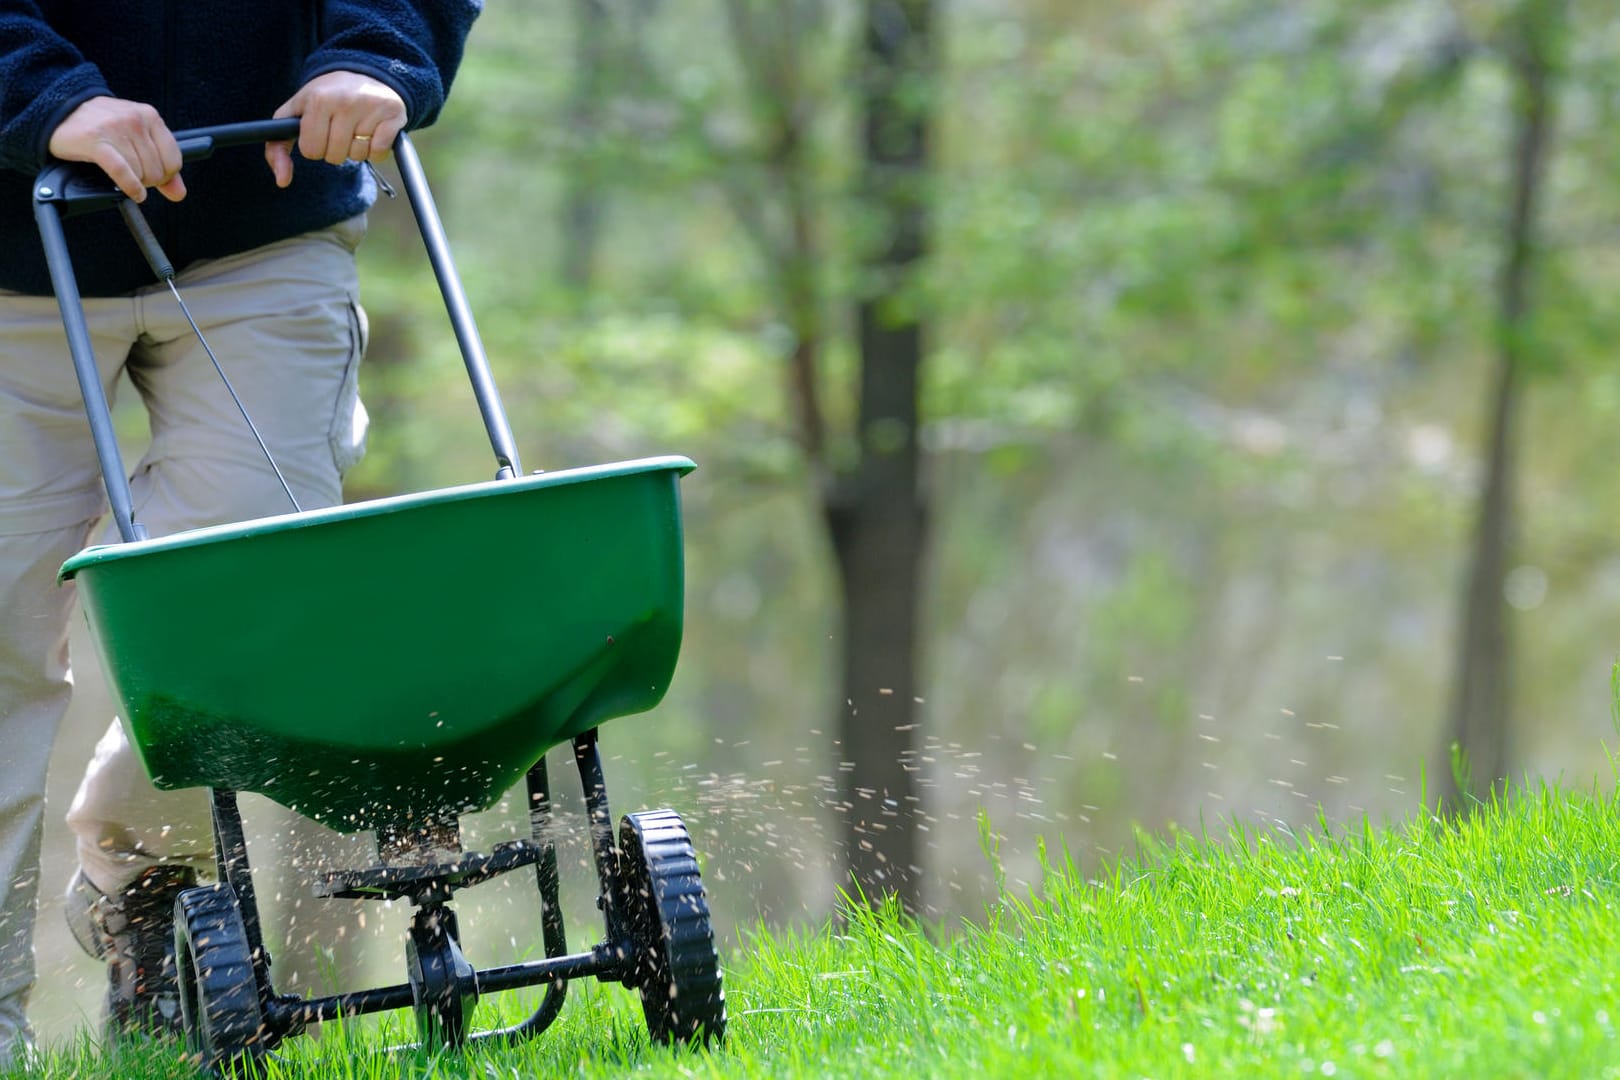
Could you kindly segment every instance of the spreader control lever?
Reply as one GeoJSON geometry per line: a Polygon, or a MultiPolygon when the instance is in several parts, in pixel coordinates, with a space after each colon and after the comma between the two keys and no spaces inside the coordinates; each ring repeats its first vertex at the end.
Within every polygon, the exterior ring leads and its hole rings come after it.
{"type": "Polygon", "coordinates": [[[152,229],[138,205],[127,198],[116,204],[142,254],[159,280],[165,282],[171,281],[175,275],[172,262],[163,250],[152,229]]]}

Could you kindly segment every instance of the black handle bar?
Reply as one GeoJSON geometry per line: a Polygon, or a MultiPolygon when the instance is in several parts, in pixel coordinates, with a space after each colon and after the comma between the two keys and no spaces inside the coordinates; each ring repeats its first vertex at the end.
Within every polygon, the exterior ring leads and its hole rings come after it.
{"type": "Polygon", "coordinates": [[[198,160],[210,156],[215,149],[233,146],[267,142],[295,140],[298,136],[301,122],[297,117],[283,119],[243,122],[187,130],[174,133],[181,150],[182,158],[187,161],[198,160]]]}
{"type": "MultiPolygon", "coordinates": [[[[72,162],[53,162],[37,175],[34,188],[36,201],[56,204],[64,217],[114,207],[124,196],[100,167],[90,163],[72,162]]],[[[184,130],[174,133],[184,160],[189,162],[209,157],[217,149],[241,145],[297,139],[301,120],[294,118],[244,122],[184,130]]]]}

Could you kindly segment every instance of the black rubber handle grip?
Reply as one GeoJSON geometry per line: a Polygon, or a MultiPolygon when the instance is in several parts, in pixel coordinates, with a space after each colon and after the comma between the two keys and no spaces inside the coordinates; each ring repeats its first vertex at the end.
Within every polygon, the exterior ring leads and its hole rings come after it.
{"type": "Polygon", "coordinates": [[[174,132],[184,160],[190,161],[208,157],[214,150],[226,147],[257,143],[295,140],[298,136],[301,122],[298,117],[281,119],[243,122],[174,132]]]}

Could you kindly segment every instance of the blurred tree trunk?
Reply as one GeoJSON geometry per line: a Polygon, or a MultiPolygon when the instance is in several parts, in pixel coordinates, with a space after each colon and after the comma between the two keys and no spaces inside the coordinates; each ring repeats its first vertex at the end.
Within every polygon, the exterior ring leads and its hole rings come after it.
{"type": "Polygon", "coordinates": [[[1509,772],[1513,647],[1503,593],[1514,536],[1518,415],[1529,348],[1527,339],[1532,310],[1530,290],[1536,244],[1536,219],[1551,140],[1556,69],[1554,44],[1562,28],[1564,0],[1525,0],[1509,24],[1506,46],[1514,78],[1511,201],[1503,237],[1504,257],[1498,284],[1497,347],[1486,476],[1460,612],[1459,649],[1443,766],[1439,771],[1439,802],[1451,811],[1466,809],[1470,796],[1483,799],[1509,772]]]}
{"type": "MultiPolygon", "coordinates": [[[[575,69],[567,114],[579,160],[590,158],[585,149],[595,137],[601,121],[610,48],[611,23],[605,0],[573,0],[575,31],[575,69]]],[[[603,211],[603,199],[594,169],[576,167],[568,172],[561,214],[561,278],[573,289],[583,291],[591,287],[603,211]]]]}
{"type": "Polygon", "coordinates": [[[831,24],[817,0],[725,0],[728,28],[748,85],[757,160],[763,167],[764,185],[734,167],[720,174],[733,210],[754,239],[793,341],[785,369],[785,385],[799,442],[814,478],[839,576],[842,619],[841,688],[837,732],[838,805],[850,879],[871,903],[893,894],[911,911],[921,910],[920,804],[916,728],[917,623],[926,532],[917,435],[924,332],[905,291],[927,248],[926,196],[933,0],[862,0],[856,106],[861,119],[858,173],[861,212],[881,227],[860,260],[865,282],[854,311],[858,357],[856,429],[849,437],[830,437],[820,387],[829,329],[824,307],[813,146],[816,119],[829,113],[828,90],[814,76],[811,39],[831,24]]]}
{"type": "Polygon", "coordinates": [[[864,121],[860,179],[867,211],[883,223],[882,233],[865,264],[868,282],[856,310],[860,372],[856,463],[829,486],[825,512],[840,573],[843,607],[843,702],[839,712],[841,803],[848,863],[853,880],[871,902],[892,893],[911,911],[921,910],[921,843],[916,827],[920,806],[915,703],[921,569],[926,541],[926,511],[919,466],[919,381],[924,355],[924,327],[915,307],[902,296],[927,248],[928,94],[932,62],[932,0],[866,0],[859,90],[864,121]]]}

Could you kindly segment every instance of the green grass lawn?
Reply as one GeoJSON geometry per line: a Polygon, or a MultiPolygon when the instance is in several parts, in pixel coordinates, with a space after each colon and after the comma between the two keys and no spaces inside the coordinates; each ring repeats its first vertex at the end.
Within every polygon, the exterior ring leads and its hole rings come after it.
{"type": "MultiPolygon", "coordinates": [[[[1143,841],[1139,853],[1104,871],[1053,858],[1035,896],[1011,895],[976,925],[929,932],[891,913],[853,912],[843,927],[805,936],[755,935],[726,964],[729,1041],[712,1055],[648,1048],[636,1000],[620,987],[576,984],[561,1019],[547,1035],[524,1047],[431,1055],[387,1055],[377,1048],[406,1034],[365,1025],[289,1042],[268,1075],[289,1078],[617,1076],[1366,1076],[1620,1076],[1620,918],[1620,804],[1609,794],[1574,795],[1545,791],[1512,796],[1457,823],[1424,817],[1405,827],[1302,834],[1238,831],[1221,840],[1143,841]]],[[[192,1076],[169,1049],[102,1057],[89,1045],[40,1060],[25,1076],[192,1076]]]]}

